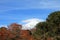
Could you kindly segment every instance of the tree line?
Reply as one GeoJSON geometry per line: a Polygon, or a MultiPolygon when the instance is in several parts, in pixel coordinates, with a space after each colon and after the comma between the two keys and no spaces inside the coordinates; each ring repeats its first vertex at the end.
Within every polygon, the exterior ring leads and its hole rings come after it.
{"type": "Polygon", "coordinates": [[[31,32],[28,30],[24,30],[20,29],[22,28],[22,25],[16,23],[12,23],[12,24],[7,27],[9,28],[3,27],[1,27],[0,30],[0,40],[34,40],[34,38],[32,36],[31,32]]]}
{"type": "Polygon", "coordinates": [[[1,27],[0,30],[0,40],[60,40],[60,11],[57,11],[50,13],[46,19],[46,21],[42,22],[38,22],[40,23],[36,24],[36,27],[35,25],[36,29],[30,30],[24,30],[20,29],[22,28],[22,25],[15,23],[10,24],[8,27],[9,28],[3,27],[1,27]]]}

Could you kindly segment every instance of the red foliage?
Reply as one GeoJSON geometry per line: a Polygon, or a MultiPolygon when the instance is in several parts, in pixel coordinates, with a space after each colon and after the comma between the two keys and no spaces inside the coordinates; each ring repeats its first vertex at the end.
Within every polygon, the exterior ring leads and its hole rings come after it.
{"type": "Polygon", "coordinates": [[[4,27],[0,28],[0,40],[24,40],[22,39],[27,40],[34,40],[32,36],[30,31],[28,30],[21,30],[22,26],[18,24],[14,23],[12,24],[7,28],[4,27]]]}

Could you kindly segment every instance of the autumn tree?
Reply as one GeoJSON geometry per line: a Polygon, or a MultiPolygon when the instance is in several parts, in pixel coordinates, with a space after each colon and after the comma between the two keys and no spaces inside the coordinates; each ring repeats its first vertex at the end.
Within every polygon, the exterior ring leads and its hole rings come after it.
{"type": "Polygon", "coordinates": [[[11,31],[14,36],[15,34],[15,39],[19,39],[20,37],[20,31],[22,27],[22,26],[16,23],[14,23],[8,26],[8,27],[10,31],[11,31]]]}
{"type": "Polygon", "coordinates": [[[33,35],[32,37],[31,31],[27,30],[21,30],[20,34],[21,40],[34,40],[33,35]]]}
{"type": "Polygon", "coordinates": [[[2,27],[0,28],[0,32],[1,36],[0,34],[1,40],[6,40],[7,38],[7,31],[6,33],[7,29],[8,28],[2,27]]]}

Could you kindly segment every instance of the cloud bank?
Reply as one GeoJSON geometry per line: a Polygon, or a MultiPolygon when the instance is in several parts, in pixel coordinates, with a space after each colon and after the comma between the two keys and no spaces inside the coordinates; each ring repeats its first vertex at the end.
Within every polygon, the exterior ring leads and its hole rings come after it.
{"type": "Polygon", "coordinates": [[[26,23],[22,25],[24,26],[21,28],[25,30],[35,28],[35,25],[40,22],[45,21],[41,19],[34,18],[32,19],[23,20],[22,22],[26,23]]]}

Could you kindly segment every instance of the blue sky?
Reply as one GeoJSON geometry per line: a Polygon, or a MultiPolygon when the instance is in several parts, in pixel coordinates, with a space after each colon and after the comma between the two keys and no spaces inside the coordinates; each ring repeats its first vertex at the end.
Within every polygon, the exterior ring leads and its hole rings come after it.
{"type": "Polygon", "coordinates": [[[0,25],[7,25],[13,23],[18,23],[23,24],[23,22],[21,21],[26,20],[34,18],[39,19],[41,20],[41,19],[45,20],[50,13],[56,11],[60,10],[60,0],[0,0],[0,25]]]}

